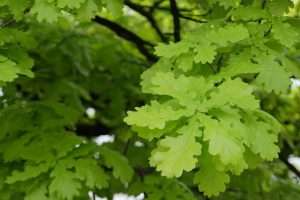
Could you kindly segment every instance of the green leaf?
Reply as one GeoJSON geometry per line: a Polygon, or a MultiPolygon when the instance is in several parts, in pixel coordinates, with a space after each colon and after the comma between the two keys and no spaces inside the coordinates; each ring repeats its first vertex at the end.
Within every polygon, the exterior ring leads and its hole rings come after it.
{"type": "Polygon", "coordinates": [[[252,54],[251,49],[246,49],[236,54],[232,54],[227,62],[226,66],[221,68],[221,72],[216,75],[216,79],[229,78],[244,74],[255,74],[260,72],[261,68],[259,64],[251,62],[252,56],[252,54]]]}
{"type": "Polygon", "coordinates": [[[225,165],[229,165],[234,166],[231,170],[238,174],[247,167],[243,155],[245,151],[242,140],[243,136],[241,131],[243,131],[243,127],[240,123],[240,116],[233,111],[229,110],[222,115],[216,115],[220,118],[217,120],[212,118],[205,115],[200,115],[199,118],[204,127],[203,140],[209,142],[209,153],[215,156],[219,156],[221,161],[225,165]]]}
{"type": "Polygon", "coordinates": [[[283,45],[289,48],[293,47],[296,43],[299,43],[299,33],[295,30],[294,26],[293,28],[289,23],[279,22],[277,21],[273,23],[272,33],[273,33],[275,39],[276,39],[283,45]]]}
{"type": "Polygon", "coordinates": [[[288,13],[289,10],[287,9],[293,6],[293,1],[289,0],[273,0],[268,2],[267,1],[267,6],[270,11],[273,15],[282,16],[283,16],[284,13],[288,13]]]}
{"type": "Polygon", "coordinates": [[[49,192],[51,196],[58,198],[70,200],[73,200],[76,195],[77,197],[80,193],[79,191],[82,187],[80,182],[79,182],[75,173],[71,171],[67,170],[67,169],[66,162],[61,162],[56,165],[55,169],[51,172],[51,176],[52,180],[50,185],[49,186],[49,192]]]}
{"type": "Polygon", "coordinates": [[[160,103],[156,101],[152,101],[150,105],[148,105],[138,108],[136,108],[136,111],[128,111],[128,115],[124,120],[127,124],[131,125],[135,125],[139,127],[148,127],[151,129],[163,129],[166,125],[167,122],[179,119],[185,115],[184,111],[180,109],[176,110],[170,103],[164,103],[160,104],[160,103]]]}
{"type": "Polygon", "coordinates": [[[187,72],[193,69],[193,65],[194,59],[193,54],[187,53],[182,55],[177,58],[176,63],[177,64],[178,68],[185,72],[187,72]]]}
{"type": "Polygon", "coordinates": [[[155,48],[155,54],[162,57],[170,58],[179,56],[184,53],[186,53],[188,52],[190,48],[190,44],[186,42],[177,42],[179,43],[175,43],[165,44],[161,43],[156,47],[155,48]]]}
{"type": "Polygon", "coordinates": [[[123,11],[122,13],[123,5],[123,0],[105,0],[108,9],[113,15],[114,16],[118,17],[122,15],[123,11]]]}
{"type": "Polygon", "coordinates": [[[85,182],[86,185],[91,189],[96,189],[94,188],[101,189],[107,187],[108,187],[108,180],[109,178],[107,174],[105,174],[104,170],[98,165],[96,160],[90,159],[80,159],[76,161],[75,170],[76,168],[76,174],[78,178],[79,179],[85,182]]]}
{"type": "Polygon", "coordinates": [[[81,21],[89,21],[91,18],[95,16],[98,11],[98,7],[96,3],[95,4],[94,0],[85,0],[85,1],[78,11],[77,12],[77,18],[81,21]]]}
{"type": "Polygon", "coordinates": [[[150,165],[156,167],[158,171],[161,171],[162,175],[168,177],[178,177],[182,175],[183,171],[190,171],[195,168],[197,161],[196,156],[201,155],[201,145],[196,140],[197,137],[201,137],[201,131],[199,128],[199,123],[195,120],[191,120],[187,125],[178,130],[179,136],[173,137],[168,136],[165,138],[159,141],[158,146],[151,154],[150,161],[150,165]]]}
{"type": "Polygon", "coordinates": [[[213,0],[210,2],[217,2],[222,6],[227,9],[233,7],[238,7],[241,1],[242,0],[223,0],[225,1],[221,0],[213,0]]]}
{"type": "Polygon", "coordinates": [[[132,168],[129,164],[127,159],[118,152],[112,150],[101,146],[99,154],[103,156],[105,162],[108,167],[112,167],[114,177],[115,177],[121,180],[122,183],[127,184],[130,182],[133,176],[134,172],[132,168]]]}
{"type": "Polygon", "coordinates": [[[216,51],[216,47],[215,46],[208,43],[201,43],[203,44],[199,44],[199,46],[194,49],[196,55],[195,55],[194,60],[197,64],[198,63],[200,62],[204,64],[207,63],[212,63],[217,53],[216,51]]]}
{"type": "Polygon", "coordinates": [[[24,181],[29,179],[34,178],[38,176],[43,173],[46,173],[49,169],[51,166],[51,164],[49,163],[40,163],[42,164],[35,165],[31,165],[29,164],[25,165],[25,167],[24,171],[15,171],[10,175],[12,176],[7,177],[6,182],[6,183],[11,184],[15,183],[19,181],[24,181]]]}
{"type": "Polygon", "coordinates": [[[236,43],[246,39],[249,38],[249,34],[247,28],[244,26],[240,24],[230,24],[223,27],[213,26],[209,32],[207,32],[207,39],[213,43],[221,47],[224,47],[228,45],[228,43],[236,43]]]}
{"type": "Polygon", "coordinates": [[[13,14],[16,20],[18,20],[22,19],[24,15],[24,11],[28,8],[29,4],[29,0],[7,0],[7,2],[6,2],[9,8],[13,14]]]}
{"type": "Polygon", "coordinates": [[[265,90],[270,92],[273,91],[279,93],[286,93],[291,83],[290,76],[290,74],[285,70],[283,66],[282,66],[271,56],[267,56],[259,58],[259,64],[262,65],[260,72],[255,81],[256,84],[260,84],[265,90]],[[282,80],[279,83],[278,80],[282,80]]]}
{"type": "Polygon", "coordinates": [[[206,101],[208,106],[219,107],[226,105],[237,106],[244,109],[249,109],[254,110],[259,108],[259,102],[252,93],[253,93],[253,87],[245,83],[239,79],[238,78],[233,80],[228,80],[224,82],[219,86],[218,86],[216,91],[211,93],[210,96],[210,100],[206,101]]]}
{"type": "Polygon", "coordinates": [[[17,74],[21,71],[17,68],[17,64],[14,62],[5,57],[0,55],[0,81],[6,82],[10,82],[17,78],[18,76],[17,74]]]}
{"type": "Polygon", "coordinates": [[[207,81],[202,77],[190,77],[182,75],[175,77],[175,74],[171,72],[163,73],[158,71],[151,79],[152,82],[151,93],[156,94],[163,95],[167,95],[173,97],[178,100],[179,103],[184,106],[191,106],[199,101],[202,97],[213,85],[207,81]],[[193,87],[198,84],[198,88],[193,87]]]}
{"type": "Polygon", "coordinates": [[[47,186],[45,183],[38,186],[38,187],[31,190],[26,195],[24,200],[49,200],[49,198],[47,196],[47,191],[48,193],[47,186]]]}
{"type": "Polygon", "coordinates": [[[235,20],[246,20],[244,21],[251,20],[255,20],[266,19],[270,17],[268,12],[265,10],[260,9],[259,7],[249,6],[241,6],[236,9],[232,11],[232,19],[235,20]]]}
{"type": "Polygon", "coordinates": [[[80,6],[87,0],[75,0],[77,1],[71,0],[57,0],[57,4],[59,8],[63,8],[67,7],[72,9],[75,8],[80,8],[80,6]]]}
{"type": "Polygon", "coordinates": [[[249,140],[250,146],[253,152],[259,154],[263,159],[268,160],[272,160],[278,157],[279,149],[279,148],[276,144],[278,140],[278,137],[276,132],[274,132],[274,126],[267,121],[263,121],[264,119],[265,118],[260,118],[254,115],[254,113],[252,114],[247,114],[244,116],[245,124],[247,127],[247,132],[249,140]]]}
{"type": "Polygon", "coordinates": [[[211,157],[207,152],[203,152],[202,156],[200,158],[200,170],[195,174],[194,179],[194,183],[198,184],[199,190],[204,192],[209,197],[218,195],[220,192],[224,192],[226,184],[229,183],[230,178],[229,178],[228,174],[223,171],[222,166],[219,165],[215,157],[211,157]]]}
{"type": "Polygon", "coordinates": [[[130,194],[132,190],[132,192],[137,195],[137,194],[144,193],[147,195],[147,199],[152,200],[172,200],[176,199],[185,200],[196,200],[197,198],[190,189],[187,184],[182,181],[180,181],[176,179],[169,179],[161,176],[155,175],[148,175],[146,176],[145,176],[143,181],[138,181],[131,185],[130,188],[130,194]]]}
{"type": "Polygon", "coordinates": [[[40,22],[47,21],[45,22],[52,23],[57,21],[60,14],[58,8],[55,7],[55,4],[48,2],[50,1],[40,0],[35,0],[35,2],[33,6],[30,11],[33,14],[37,16],[37,20],[40,22]]]}

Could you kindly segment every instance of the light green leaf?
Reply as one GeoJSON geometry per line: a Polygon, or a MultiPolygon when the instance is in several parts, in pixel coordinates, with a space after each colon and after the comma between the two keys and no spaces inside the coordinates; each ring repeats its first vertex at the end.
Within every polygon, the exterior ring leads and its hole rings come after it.
{"type": "Polygon", "coordinates": [[[87,0],[57,0],[57,4],[59,8],[63,8],[67,7],[72,9],[75,8],[80,8],[80,6],[87,0]]]}
{"type": "Polygon", "coordinates": [[[212,118],[205,115],[199,115],[199,119],[201,123],[204,127],[204,138],[202,138],[210,144],[208,150],[211,155],[218,156],[224,165],[229,165],[234,166],[233,171],[238,174],[247,167],[243,155],[245,151],[242,140],[243,136],[238,131],[244,130],[240,126],[238,116],[230,114],[222,118],[220,116],[218,120],[212,118]],[[239,124],[232,124],[232,120],[233,121],[239,124]],[[228,117],[232,118],[234,119],[228,119],[228,117]]]}
{"type": "Polygon", "coordinates": [[[201,62],[203,64],[208,63],[212,63],[214,59],[217,54],[216,50],[216,46],[212,45],[208,43],[201,43],[194,49],[196,56],[195,54],[194,61],[197,63],[201,62]]]}
{"type": "Polygon", "coordinates": [[[252,93],[254,88],[250,85],[245,83],[239,79],[238,78],[233,80],[228,80],[221,84],[221,85],[217,87],[217,91],[213,92],[210,96],[210,98],[207,102],[208,107],[218,107],[226,105],[237,106],[241,108],[254,110],[259,108],[259,102],[252,93]]]}
{"type": "Polygon", "coordinates": [[[271,56],[267,56],[263,57],[264,56],[260,57],[258,61],[259,63],[262,67],[259,74],[256,79],[254,83],[261,85],[265,90],[270,92],[273,91],[277,93],[286,93],[291,83],[290,76],[290,74],[286,71],[285,71],[284,67],[280,65],[276,60],[275,62],[275,58],[271,56]]]}
{"type": "Polygon", "coordinates": [[[275,39],[276,39],[283,45],[289,48],[293,47],[294,45],[300,41],[299,38],[299,34],[289,23],[279,22],[277,21],[273,23],[272,33],[273,33],[275,39]]]}
{"type": "Polygon", "coordinates": [[[112,16],[118,17],[122,15],[123,1],[124,0],[105,0],[108,10],[114,15],[112,16]]]}
{"type": "Polygon", "coordinates": [[[98,10],[98,6],[97,5],[94,1],[95,0],[85,0],[85,1],[77,12],[77,18],[81,21],[88,21],[97,14],[98,10]]]}
{"type": "Polygon", "coordinates": [[[244,119],[245,120],[245,124],[247,127],[247,133],[251,150],[255,153],[260,155],[263,159],[268,160],[272,160],[277,157],[279,152],[279,148],[276,144],[278,140],[278,138],[277,133],[278,135],[278,130],[276,130],[276,126],[273,126],[269,123],[261,119],[254,115],[254,113],[252,114],[245,114],[244,119]],[[273,133],[275,132],[273,131],[277,131],[277,132],[273,133]]]}
{"type": "Polygon", "coordinates": [[[213,28],[207,34],[207,39],[218,46],[223,47],[227,46],[229,42],[230,43],[236,43],[238,42],[246,39],[249,38],[249,34],[247,29],[245,26],[238,24],[230,24],[223,27],[219,27],[213,28]]]}
{"type": "Polygon", "coordinates": [[[155,54],[162,57],[169,58],[180,56],[180,55],[188,52],[190,48],[190,44],[187,42],[181,42],[183,41],[176,43],[164,44],[160,43],[156,48],[155,46],[155,54]]]}
{"type": "Polygon", "coordinates": [[[206,92],[212,87],[212,83],[206,80],[202,77],[190,77],[183,75],[178,76],[180,77],[175,77],[175,74],[171,72],[164,73],[162,72],[157,72],[151,79],[152,82],[151,93],[155,94],[171,96],[178,100],[179,103],[184,106],[191,107],[201,100],[206,92]],[[199,87],[195,87],[196,84],[199,87]]]}
{"type": "Polygon", "coordinates": [[[227,173],[223,171],[222,166],[217,162],[216,158],[209,155],[208,152],[203,152],[203,153],[199,160],[200,160],[200,167],[199,171],[195,174],[194,179],[194,183],[199,185],[198,186],[199,190],[204,192],[205,195],[209,196],[209,197],[218,195],[220,192],[224,192],[226,184],[229,183],[230,178],[228,174],[227,173]]]}
{"type": "Polygon", "coordinates": [[[238,7],[241,1],[242,0],[212,0],[212,2],[217,2],[222,6],[227,9],[233,7],[238,7]]]}
{"type": "Polygon", "coordinates": [[[10,82],[17,78],[20,71],[17,67],[17,64],[14,62],[3,56],[0,56],[0,81],[6,82],[10,82]]]}
{"type": "Polygon", "coordinates": [[[150,105],[148,105],[138,108],[136,108],[136,111],[128,111],[127,116],[124,120],[128,125],[134,125],[140,127],[147,127],[151,129],[163,129],[166,125],[166,123],[170,121],[177,120],[185,115],[185,114],[184,110],[180,109],[176,110],[171,104],[167,102],[162,104],[156,101],[152,101],[150,105]]]}
{"type": "Polygon", "coordinates": [[[151,154],[150,161],[150,165],[156,167],[158,171],[161,171],[162,175],[168,177],[178,177],[182,175],[183,171],[190,171],[195,168],[197,161],[196,156],[201,155],[201,144],[196,141],[196,137],[201,137],[201,131],[199,128],[199,123],[195,120],[191,120],[187,125],[178,130],[180,134],[179,136],[173,137],[168,136],[165,138],[159,141],[158,146],[151,154]]]}
{"type": "Polygon", "coordinates": [[[185,54],[184,54],[178,57],[176,61],[177,67],[182,70],[182,71],[187,72],[193,69],[193,67],[194,59],[193,54],[189,53],[185,54]]]}

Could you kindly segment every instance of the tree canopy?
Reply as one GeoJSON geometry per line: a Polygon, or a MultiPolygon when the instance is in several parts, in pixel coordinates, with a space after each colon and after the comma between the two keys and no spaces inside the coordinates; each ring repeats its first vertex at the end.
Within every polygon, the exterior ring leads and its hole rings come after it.
{"type": "Polygon", "coordinates": [[[300,197],[300,170],[290,159],[300,155],[300,90],[292,85],[300,76],[300,1],[281,0],[0,0],[0,200],[84,200],[98,196],[110,198],[116,193],[135,195],[144,194],[147,200],[295,200],[300,197]],[[101,144],[96,140],[103,135],[110,135],[113,142],[101,144]]]}

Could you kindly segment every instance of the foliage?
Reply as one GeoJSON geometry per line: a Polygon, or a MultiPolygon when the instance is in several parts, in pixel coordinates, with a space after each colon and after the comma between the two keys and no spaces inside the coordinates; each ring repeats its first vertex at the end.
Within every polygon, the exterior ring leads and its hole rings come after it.
{"type": "Polygon", "coordinates": [[[139,1],[119,0],[0,0],[0,85],[2,89],[0,111],[0,199],[51,200],[65,200],[87,199],[89,190],[100,196],[112,197],[114,193],[121,192],[133,194],[145,193],[147,199],[211,199],[215,200],[236,199],[296,199],[300,192],[297,184],[290,176],[289,170],[300,176],[296,168],[287,161],[290,155],[298,155],[299,90],[291,88],[291,78],[300,78],[300,39],[299,2],[286,0],[204,0],[166,1],[145,0],[139,1]],[[115,140],[112,144],[98,145],[93,138],[103,134],[115,135],[115,140]],[[97,111],[94,117],[85,114],[87,107],[93,107],[97,111]]]}

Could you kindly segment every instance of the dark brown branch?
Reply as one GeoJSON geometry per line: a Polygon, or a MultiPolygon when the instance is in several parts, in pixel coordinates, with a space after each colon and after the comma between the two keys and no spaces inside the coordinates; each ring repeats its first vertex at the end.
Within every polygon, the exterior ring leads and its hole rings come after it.
{"type": "Polygon", "coordinates": [[[289,155],[292,153],[292,150],[289,144],[285,141],[283,141],[283,145],[281,151],[279,155],[279,159],[285,164],[287,168],[291,171],[299,178],[300,178],[300,172],[295,166],[291,164],[288,160],[289,155]]]}
{"type": "Polygon", "coordinates": [[[284,157],[280,157],[280,160],[285,164],[287,168],[291,171],[299,178],[300,178],[300,172],[295,166],[290,163],[289,163],[288,159],[284,157]]]}
{"type": "Polygon", "coordinates": [[[138,4],[134,3],[129,0],[125,0],[124,2],[128,7],[145,17],[149,22],[153,28],[156,32],[159,37],[160,37],[161,41],[166,42],[167,42],[167,38],[166,38],[158,25],[157,21],[155,20],[154,16],[153,16],[151,11],[147,11],[144,7],[138,4]]]}
{"type": "Polygon", "coordinates": [[[173,26],[174,38],[175,42],[176,42],[180,41],[181,37],[180,28],[181,30],[180,23],[180,13],[177,6],[176,0],[170,0],[170,6],[171,12],[173,16],[173,26]]]}
{"type": "Polygon", "coordinates": [[[149,10],[152,14],[160,5],[161,4],[165,1],[163,0],[160,0],[156,1],[150,8],[149,10]]]}
{"type": "Polygon", "coordinates": [[[185,16],[181,14],[180,13],[179,17],[184,19],[199,23],[207,23],[207,21],[206,20],[202,20],[194,18],[187,16],[185,16]]]}
{"type": "Polygon", "coordinates": [[[136,45],[136,46],[141,54],[145,56],[148,61],[153,62],[157,61],[157,57],[153,54],[151,52],[147,47],[153,48],[154,45],[151,43],[147,41],[146,41],[139,36],[133,32],[132,32],[120,25],[115,22],[109,20],[99,16],[97,16],[92,20],[95,22],[104,26],[109,29],[115,33],[120,37],[136,45]]]}

